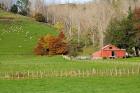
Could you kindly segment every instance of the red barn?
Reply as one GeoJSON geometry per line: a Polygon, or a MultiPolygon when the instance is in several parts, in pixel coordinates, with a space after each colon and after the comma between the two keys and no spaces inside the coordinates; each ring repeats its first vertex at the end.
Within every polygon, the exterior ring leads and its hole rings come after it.
{"type": "Polygon", "coordinates": [[[113,45],[109,44],[109,45],[104,46],[102,49],[92,54],[92,59],[96,59],[109,58],[124,58],[126,55],[126,50],[124,49],[120,49],[117,47],[113,45]]]}

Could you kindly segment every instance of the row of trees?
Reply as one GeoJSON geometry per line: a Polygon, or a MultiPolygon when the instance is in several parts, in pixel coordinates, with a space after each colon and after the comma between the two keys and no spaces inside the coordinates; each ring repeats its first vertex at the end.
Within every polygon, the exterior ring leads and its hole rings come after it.
{"type": "Polygon", "coordinates": [[[0,0],[0,8],[5,10],[8,11],[9,11],[12,5],[12,0],[0,0]]]}
{"type": "Polygon", "coordinates": [[[140,48],[140,8],[136,8],[133,12],[130,6],[129,10],[128,15],[128,16],[121,19],[116,18],[112,20],[110,24],[106,33],[106,35],[105,42],[107,43],[111,43],[119,47],[119,48],[123,48],[126,49],[129,54],[135,54],[136,56],[140,56],[140,52],[139,54],[140,48]]]}
{"type": "Polygon", "coordinates": [[[23,15],[25,15],[29,14],[30,8],[31,3],[30,0],[17,0],[16,5],[18,8],[19,13],[23,15]]]}
{"type": "Polygon", "coordinates": [[[13,0],[2,0],[0,2],[0,8],[5,10],[10,11],[14,13],[18,13],[25,16],[28,14],[29,14],[30,10],[31,3],[30,0],[14,0],[15,1],[17,2],[14,4],[13,0]]]}
{"type": "MultiPolygon", "coordinates": [[[[79,4],[73,4],[69,3],[69,0],[67,4],[55,4],[55,1],[57,0],[52,0],[53,3],[50,5],[46,5],[45,0],[35,0],[34,5],[35,9],[32,10],[32,14],[41,13],[45,18],[46,22],[47,22],[54,25],[59,24],[64,30],[68,40],[71,40],[77,38],[77,43],[78,45],[81,41],[81,39],[81,38],[86,37],[91,37],[89,38],[85,38],[82,42],[84,42],[86,46],[88,42],[89,43],[92,41],[92,45],[102,47],[104,43],[104,32],[106,32],[106,30],[112,18],[118,17],[119,18],[127,14],[128,8],[130,6],[134,9],[139,1],[139,0],[98,0],[93,1],[93,3],[79,4]],[[60,25],[63,24],[63,26],[60,25]],[[87,41],[91,41],[89,42],[87,41]]],[[[57,1],[58,3],[58,0],[57,1]]]]}

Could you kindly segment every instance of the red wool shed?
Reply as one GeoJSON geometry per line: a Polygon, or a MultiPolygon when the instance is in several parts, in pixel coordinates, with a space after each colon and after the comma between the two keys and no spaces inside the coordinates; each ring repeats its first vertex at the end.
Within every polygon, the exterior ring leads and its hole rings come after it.
{"type": "Polygon", "coordinates": [[[126,50],[124,49],[120,49],[117,47],[113,45],[109,44],[109,45],[104,46],[102,49],[92,54],[92,59],[96,59],[109,58],[122,58],[126,57],[126,50]]]}

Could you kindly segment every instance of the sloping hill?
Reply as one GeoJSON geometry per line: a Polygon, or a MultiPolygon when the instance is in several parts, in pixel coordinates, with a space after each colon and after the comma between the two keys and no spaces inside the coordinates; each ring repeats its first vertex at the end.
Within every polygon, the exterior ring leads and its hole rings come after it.
{"type": "Polygon", "coordinates": [[[39,37],[48,33],[55,35],[57,34],[57,33],[54,28],[51,27],[45,24],[41,23],[35,21],[31,18],[26,17],[10,13],[0,10],[0,53],[1,55],[6,54],[31,54],[33,53],[33,49],[35,46],[39,37]]]}

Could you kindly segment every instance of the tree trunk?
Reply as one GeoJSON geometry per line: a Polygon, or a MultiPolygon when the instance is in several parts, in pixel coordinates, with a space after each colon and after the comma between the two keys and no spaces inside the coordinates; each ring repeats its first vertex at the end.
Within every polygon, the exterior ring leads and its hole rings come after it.
{"type": "Polygon", "coordinates": [[[140,56],[139,52],[139,48],[137,47],[135,47],[135,52],[137,57],[139,57],[140,56]]]}
{"type": "Polygon", "coordinates": [[[81,33],[80,21],[78,23],[78,46],[80,43],[80,31],[81,33]]]}

